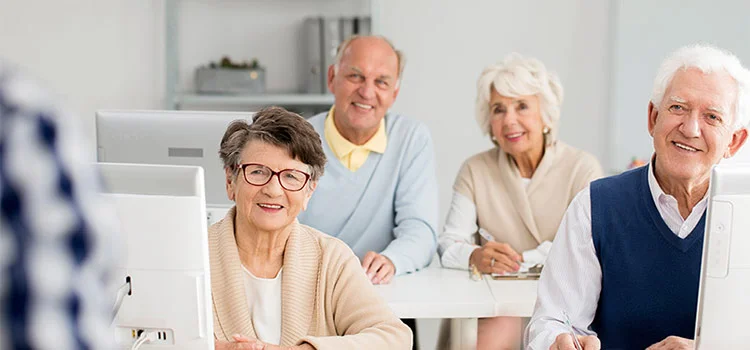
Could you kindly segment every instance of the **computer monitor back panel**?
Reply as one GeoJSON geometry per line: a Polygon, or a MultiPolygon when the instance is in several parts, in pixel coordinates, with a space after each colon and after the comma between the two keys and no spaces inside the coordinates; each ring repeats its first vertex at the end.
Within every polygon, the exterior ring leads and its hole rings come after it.
{"type": "Polygon", "coordinates": [[[750,349],[750,332],[747,327],[750,323],[750,164],[716,166],[712,172],[706,225],[696,330],[696,349],[750,349]]]}
{"type": "Polygon", "coordinates": [[[97,158],[99,162],[149,164],[186,165],[203,167],[205,176],[206,202],[209,207],[228,207],[234,204],[227,198],[225,187],[225,175],[222,163],[218,155],[221,140],[228,125],[234,120],[239,119],[252,120],[253,113],[193,111],[151,111],[103,110],[96,113],[97,138],[97,158]]]}
{"type": "Polygon", "coordinates": [[[160,332],[157,342],[144,344],[141,349],[170,349],[213,350],[213,334],[207,233],[202,168],[188,167],[100,163],[99,167],[105,182],[104,196],[114,205],[120,226],[120,244],[117,248],[121,254],[115,263],[114,280],[118,284],[130,281],[130,294],[123,297],[121,305],[114,321],[114,336],[119,348],[130,348],[139,330],[160,332]]]}

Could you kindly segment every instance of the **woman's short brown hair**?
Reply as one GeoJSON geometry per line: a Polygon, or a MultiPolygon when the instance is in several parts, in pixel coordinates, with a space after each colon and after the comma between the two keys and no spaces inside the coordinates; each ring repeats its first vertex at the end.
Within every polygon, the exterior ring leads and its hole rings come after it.
{"type": "Polygon", "coordinates": [[[230,169],[236,178],[238,172],[241,153],[249,141],[257,140],[280,147],[286,150],[292,158],[300,161],[310,166],[311,181],[317,181],[324,171],[326,157],[322,148],[321,138],[311,125],[302,117],[281,107],[272,106],[261,110],[254,115],[251,124],[244,120],[236,120],[230,123],[221,141],[219,155],[223,162],[225,169],[230,169]]]}

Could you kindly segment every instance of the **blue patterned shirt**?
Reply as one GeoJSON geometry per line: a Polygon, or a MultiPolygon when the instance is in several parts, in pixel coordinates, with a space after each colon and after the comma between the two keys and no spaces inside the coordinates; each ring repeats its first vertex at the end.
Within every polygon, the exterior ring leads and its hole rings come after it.
{"type": "Polygon", "coordinates": [[[104,292],[104,282],[112,267],[111,238],[115,222],[113,215],[97,193],[100,180],[92,165],[90,144],[79,133],[80,120],[58,108],[54,99],[11,67],[0,62],[0,349],[111,349],[111,299],[104,292]]]}

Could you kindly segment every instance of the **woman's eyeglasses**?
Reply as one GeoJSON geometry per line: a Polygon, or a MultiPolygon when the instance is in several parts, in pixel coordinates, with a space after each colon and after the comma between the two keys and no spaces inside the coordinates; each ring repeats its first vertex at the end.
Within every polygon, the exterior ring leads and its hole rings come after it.
{"type": "Polygon", "coordinates": [[[280,184],[285,190],[295,192],[301,190],[307,183],[311,175],[296,169],[285,169],[277,172],[262,164],[255,163],[239,164],[239,166],[245,179],[249,184],[256,186],[263,186],[270,182],[273,176],[276,175],[280,184]]]}

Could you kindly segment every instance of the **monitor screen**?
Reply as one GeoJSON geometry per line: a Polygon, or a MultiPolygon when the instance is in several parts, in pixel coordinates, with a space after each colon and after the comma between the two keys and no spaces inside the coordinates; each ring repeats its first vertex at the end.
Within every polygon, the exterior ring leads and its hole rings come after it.
{"type": "Polygon", "coordinates": [[[701,276],[697,314],[696,335],[696,349],[734,349],[747,348],[750,343],[750,333],[746,329],[750,321],[750,252],[750,164],[721,164],[713,168],[710,181],[701,276]]]}
{"type": "Polygon", "coordinates": [[[222,163],[218,155],[221,140],[228,125],[232,121],[238,119],[252,120],[253,113],[193,111],[142,111],[120,110],[104,110],[96,112],[97,158],[98,162],[178,165],[203,166],[205,175],[207,207],[229,207],[234,204],[227,198],[225,187],[225,176],[222,163]]]}
{"type": "Polygon", "coordinates": [[[132,348],[142,342],[141,349],[173,349],[214,350],[207,226],[205,219],[203,171],[198,167],[131,164],[98,163],[105,184],[103,194],[114,206],[120,225],[120,243],[116,248],[120,258],[115,259],[115,268],[111,284],[119,286],[115,305],[114,334],[118,348],[132,348]]]}

